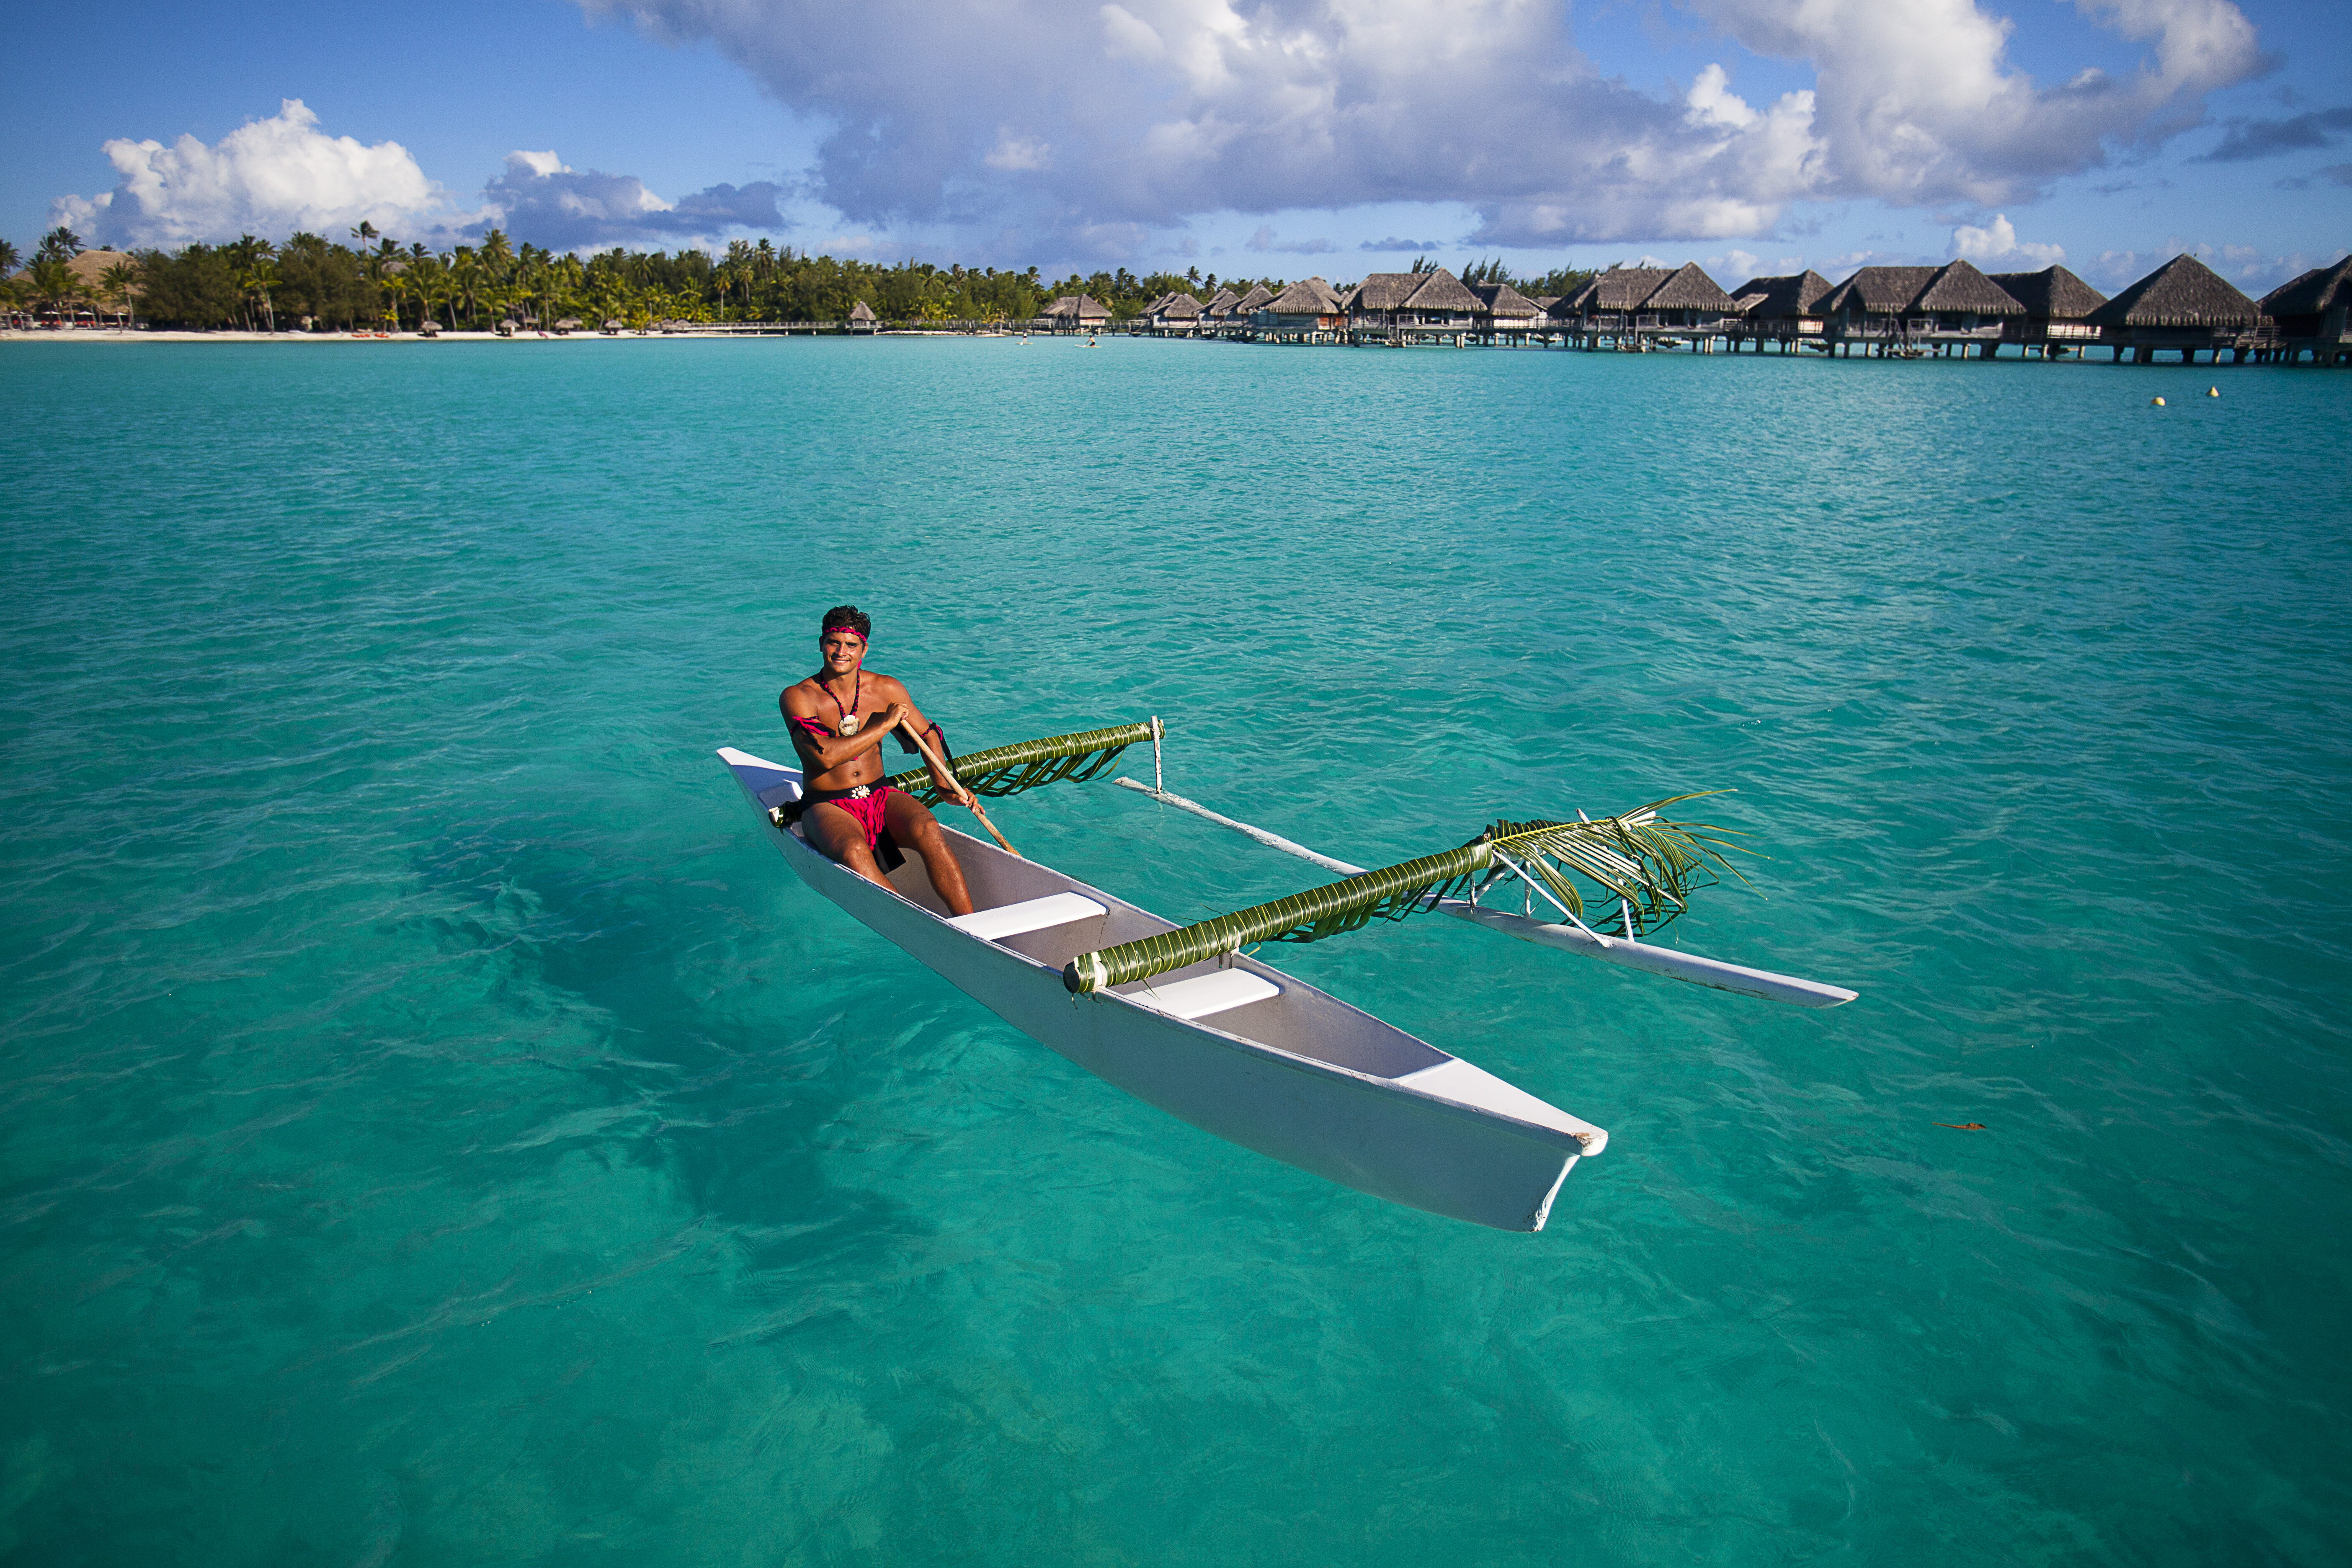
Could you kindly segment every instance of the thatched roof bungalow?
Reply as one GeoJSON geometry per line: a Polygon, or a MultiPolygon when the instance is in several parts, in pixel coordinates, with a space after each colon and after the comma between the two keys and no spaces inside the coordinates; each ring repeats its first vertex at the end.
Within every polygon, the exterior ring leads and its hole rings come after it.
{"type": "Polygon", "coordinates": [[[847,319],[852,331],[874,332],[879,324],[876,314],[864,300],[860,299],[854,303],[847,319]]]}
{"type": "Polygon", "coordinates": [[[1760,342],[1767,337],[1783,340],[1820,336],[1823,331],[1826,301],[1836,287],[1816,271],[1808,269],[1799,274],[1756,277],[1729,291],[1750,336],[1760,342]]]}
{"type": "Polygon", "coordinates": [[[1203,306],[1203,317],[1213,322],[1223,322],[1230,316],[1242,297],[1230,288],[1221,287],[1203,306]]]}
{"type": "Polygon", "coordinates": [[[1833,290],[1822,306],[1828,333],[1842,338],[1895,338],[1902,336],[1904,322],[1911,305],[1933,280],[1937,268],[1924,267],[1870,266],[1859,269],[1833,290]]]}
{"type": "Polygon", "coordinates": [[[1342,301],[1351,329],[1356,335],[1401,342],[1412,337],[1442,334],[1456,337],[1474,331],[1486,302],[1446,269],[1440,268],[1422,272],[1369,274],[1342,301]]]}
{"type": "Polygon", "coordinates": [[[2068,345],[2096,341],[2100,330],[2087,319],[2108,299],[2063,266],[2054,265],[2037,272],[1991,274],[1990,279],[2024,308],[2022,316],[2010,321],[2006,340],[2027,345],[2041,344],[2046,358],[2053,353],[2063,353],[2068,345]]]}
{"type": "Polygon", "coordinates": [[[1909,308],[1912,314],[1930,318],[1944,331],[1969,331],[1990,324],[1997,328],[2007,319],[2024,316],[2025,307],[1967,259],[1958,259],[1938,269],[1909,308]]]}
{"type": "Polygon", "coordinates": [[[1666,268],[1613,267],[1593,277],[1580,289],[1557,301],[1548,312],[1556,320],[1572,320],[1589,323],[1631,313],[1675,273],[1666,268]]]}
{"type": "Polygon", "coordinates": [[[1059,297],[1041,311],[1039,320],[1046,326],[1053,329],[1093,331],[1108,324],[1112,312],[1089,296],[1083,294],[1059,297]]]}
{"type": "Polygon", "coordinates": [[[1737,312],[1735,301],[1696,263],[1687,263],[1674,271],[1639,304],[1640,314],[1657,317],[1659,325],[1690,327],[1711,325],[1737,312]]]}
{"type": "Polygon", "coordinates": [[[1311,342],[1343,331],[1348,324],[1346,312],[1339,295],[1319,276],[1289,284],[1281,293],[1254,310],[1249,318],[1252,328],[1260,334],[1280,341],[1311,342]]]}
{"type": "Polygon", "coordinates": [[[2241,356],[2263,313],[2253,301],[2195,258],[2185,254],[2177,256],[2093,311],[2087,320],[2102,330],[2102,341],[2113,345],[2118,362],[2129,348],[2137,363],[2150,363],[2158,351],[2179,350],[2184,363],[2192,363],[2198,351],[2232,349],[2241,356]]]}
{"type": "Polygon", "coordinates": [[[1203,315],[1202,304],[1189,292],[1179,290],[1164,296],[1140,313],[1140,321],[1149,331],[1160,334],[1188,334],[1197,331],[1203,315]]]}
{"type": "Polygon", "coordinates": [[[1987,358],[1996,351],[2007,321],[2024,317],[2024,306],[1964,258],[1940,267],[1864,267],[1830,294],[1823,310],[1830,337],[1864,341],[1884,347],[1924,342],[1946,346],[1980,344],[1987,358]]]}
{"type": "Polygon", "coordinates": [[[1472,327],[1484,301],[1442,266],[1421,275],[1422,281],[1406,300],[1402,310],[1423,327],[1454,330],[1472,327]]]}
{"type": "Polygon", "coordinates": [[[2309,270],[2263,298],[2258,308],[2273,321],[2282,347],[2290,360],[2307,351],[2323,363],[2338,363],[2352,348],[2352,321],[2347,321],[2347,313],[2352,313],[2352,255],[2330,266],[2309,270]]]}
{"type": "Polygon", "coordinates": [[[1405,304],[1422,282],[1423,274],[1410,272],[1370,273],[1347,294],[1341,302],[1349,316],[1351,333],[1360,339],[1367,337],[1402,341],[1400,334],[1405,304]]]}
{"type": "Polygon", "coordinates": [[[1483,336],[1514,332],[1524,333],[1537,330],[1543,325],[1543,308],[1505,281],[1465,285],[1480,301],[1480,309],[1473,314],[1476,331],[1483,336]]]}
{"type": "Polygon", "coordinates": [[[1255,285],[1234,304],[1231,314],[1245,320],[1275,298],[1274,292],[1262,285],[1255,285]]]}

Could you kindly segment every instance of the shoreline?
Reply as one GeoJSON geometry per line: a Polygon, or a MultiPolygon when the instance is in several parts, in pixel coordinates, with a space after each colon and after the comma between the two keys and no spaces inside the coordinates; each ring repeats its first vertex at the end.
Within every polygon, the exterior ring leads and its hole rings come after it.
{"type": "Polygon", "coordinates": [[[304,343],[308,344],[463,342],[504,342],[655,341],[664,337],[683,337],[695,334],[580,332],[568,334],[531,334],[503,337],[494,331],[446,331],[432,336],[410,331],[381,336],[337,332],[148,330],[144,329],[77,328],[69,330],[0,330],[0,342],[90,342],[114,344],[147,342],[230,343],[304,343]]]}

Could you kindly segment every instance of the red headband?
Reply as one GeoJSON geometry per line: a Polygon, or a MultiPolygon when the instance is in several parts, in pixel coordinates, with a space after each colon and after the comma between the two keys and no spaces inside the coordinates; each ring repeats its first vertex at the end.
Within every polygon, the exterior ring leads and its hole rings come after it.
{"type": "Polygon", "coordinates": [[[862,642],[870,643],[870,638],[853,626],[844,625],[825,627],[820,634],[820,641],[834,635],[845,633],[856,637],[862,642]]]}

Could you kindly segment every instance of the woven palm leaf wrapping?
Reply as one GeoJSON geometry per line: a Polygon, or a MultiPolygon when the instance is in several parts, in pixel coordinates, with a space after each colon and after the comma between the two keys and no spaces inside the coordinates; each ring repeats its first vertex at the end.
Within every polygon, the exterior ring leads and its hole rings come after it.
{"type": "MultiPolygon", "coordinates": [[[[976,795],[995,799],[1055,782],[1087,782],[1113,765],[1129,745],[1153,740],[1153,724],[1143,722],[1016,742],[951,759],[954,774],[976,795]]],[[[884,784],[896,786],[932,805],[946,798],[932,784],[928,768],[919,766],[889,776],[884,784]]]]}
{"type": "Polygon", "coordinates": [[[1735,848],[1713,825],[1672,823],[1658,819],[1658,808],[1696,795],[1681,795],[1601,821],[1498,823],[1461,848],[1376,870],[1187,927],[1076,957],[1065,969],[1065,986],[1080,994],[1161,974],[1265,941],[1311,942],[1357,930],[1378,917],[1399,921],[1507,874],[1504,857],[1543,881],[1570,910],[1581,915],[1584,902],[1561,863],[1627,901],[1637,934],[1664,923],[1686,908],[1690,892],[1716,882],[1715,866],[1737,872],[1717,847],[1735,848]]]}
{"type": "Polygon", "coordinates": [[[1488,849],[1483,838],[1463,847],[1373,871],[1196,924],[1077,957],[1065,970],[1065,986],[1080,994],[1169,972],[1264,941],[1311,942],[1358,929],[1375,918],[1401,919],[1470,877],[1488,864],[1488,849]]]}

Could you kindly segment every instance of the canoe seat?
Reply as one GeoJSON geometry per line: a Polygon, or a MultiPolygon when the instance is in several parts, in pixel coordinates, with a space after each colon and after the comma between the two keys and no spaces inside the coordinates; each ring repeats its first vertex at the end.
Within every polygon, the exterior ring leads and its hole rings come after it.
{"type": "Polygon", "coordinates": [[[1230,968],[1183,981],[1116,993],[1138,1005],[1185,1020],[1195,1020],[1281,994],[1281,988],[1262,976],[1244,970],[1230,968]]]}
{"type": "Polygon", "coordinates": [[[1065,891],[1040,898],[986,910],[950,919],[948,923],[983,940],[994,942],[1108,914],[1107,907],[1075,892],[1065,891]]]}

